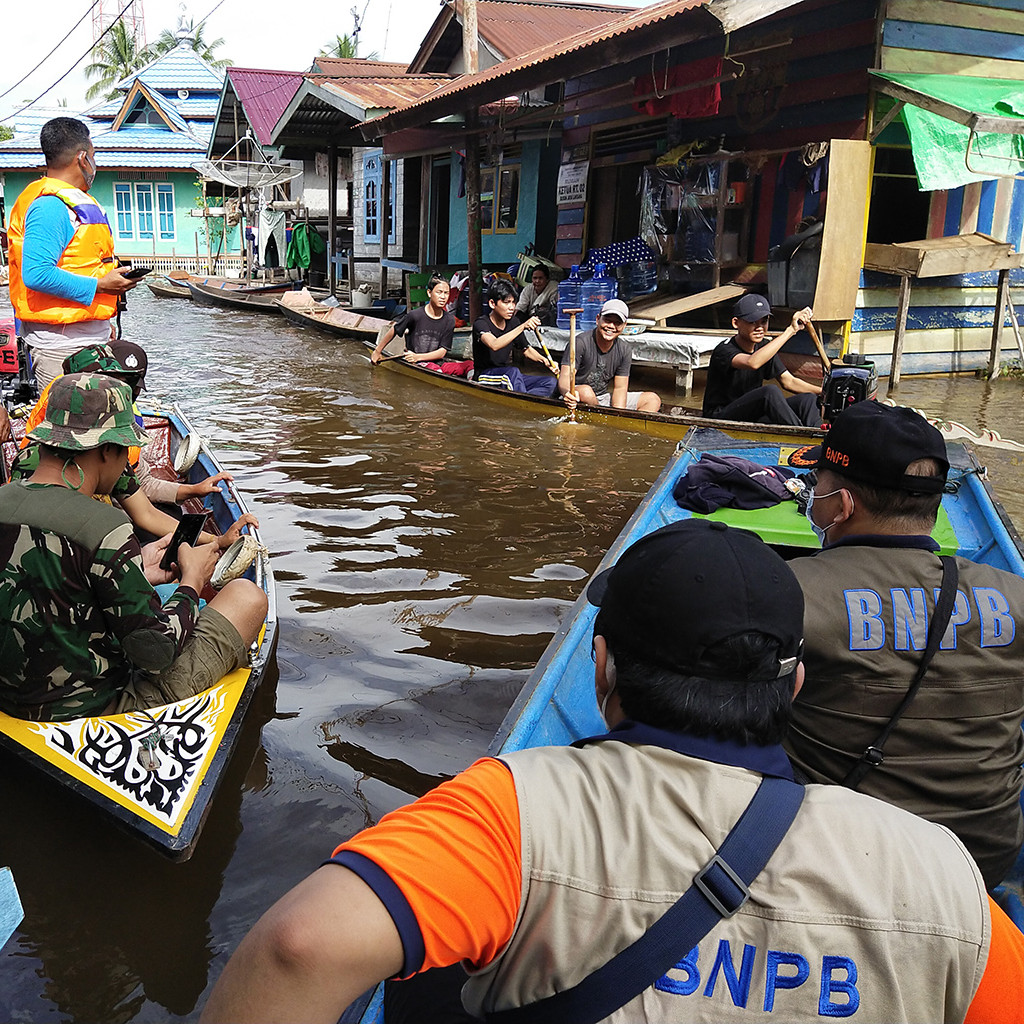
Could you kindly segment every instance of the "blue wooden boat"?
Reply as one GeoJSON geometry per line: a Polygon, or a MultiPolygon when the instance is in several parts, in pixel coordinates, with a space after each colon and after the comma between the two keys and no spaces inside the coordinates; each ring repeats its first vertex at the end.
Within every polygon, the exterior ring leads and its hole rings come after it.
{"type": "MultiPolygon", "coordinates": [[[[487,752],[491,756],[537,746],[564,745],[606,731],[595,701],[591,638],[597,609],[586,600],[586,586],[553,638],[498,730],[487,752]]],[[[944,494],[934,536],[942,550],[1024,576],[1024,544],[984,478],[982,467],[963,443],[946,442],[953,493],[944,494]]],[[[677,481],[705,452],[738,456],[767,465],[786,465],[790,454],[803,445],[791,438],[744,440],[709,427],[694,427],[680,443],[675,453],[595,570],[595,574],[614,564],[626,548],[658,528],[695,515],[677,505],[672,492],[677,481]]],[[[819,545],[807,521],[794,502],[786,502],[773,508],[749,511],[722,508],[707,517],[756,532],[785,557],[813,552],[819,545]]],[[[1012,920],[1024,931],[1024,906],[1020,900],[1024,878],[1024,853],[997,895],[1012,920]]],[[[383,1024],[382,990],[378,989],[360,1015],[342,1017],[342,1021],[360,1020],[365,1024],[383,1024]]]]}
{"type": "MultiPolygon", "coordinates": [[[[89,800],[123,827],[179,861],[191,856],[221,776],[235,746],[243,717],[269,663],[277,629],[275,590],[267,552],[256,531],[249,529],[253,539],[246,546],[254,559],[243,574],[267,593],[268,615],[250,653],[250,663],[223,677],[217,685],[189,699],[143,712],[82,718],[66,722],[28,722],[0,712],[0,746],[21,757],[66,788],[89,800]],[[163,737],[156,751],[159,764],[151,770],[143,766],[142,750],[151,749],[157,733],[163,737]]],[[[177,406],[150,405],[141,408],[149,436],[154,476],[194,483],[221,472],[223,468],[177,406]],[[190,449],[187,470],[175,472],[186,448],[190,449]]],[[[208,530],[222,534],[248,509],[231,483],[226,481],[205,507],[200,499],[191,499],[182,506],[186,512],[209,511],[208,530]]],[[[226,578],[235,578],[241,566],[237,563],[226,578]]]]}

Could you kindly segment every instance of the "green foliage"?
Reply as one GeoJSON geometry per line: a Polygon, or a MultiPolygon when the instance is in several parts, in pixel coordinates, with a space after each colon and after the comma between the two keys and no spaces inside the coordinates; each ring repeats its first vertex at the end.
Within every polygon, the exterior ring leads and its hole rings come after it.
{"type": "MultiPolygon", "coordinates": [[[[224,69],[234,62],[229,59],[217,57],[215,51],[224,44],[225,40],[221,37],[208,42],[203,37],[204,22],[200,22],[196,27],[191,20],[181,27],[187,34],[187,39],[193,49],[201,59],[216,69],[224,69]]],[[[176,48],[179,43],[178,33],[165,28],[150,48],[153,57],[161,56],[176,48]]]]}
{"type": "MultiPolygon", "coordinates": [[[[344,59],[358,58],[357,47],[357,41],[348,35],[344,34],[335,36],[334,40],[321,49],[321,56],[344,59]]],[[[372,60],[380,60],[380,55],[375,51],[363,59],[372,60]]]]}
{"type": "Polygon", "coordinates": [[[7,125],[0,124],[0,141],[4,141],[13,138],[14,134],[13,130],[7,125]]]}
{"type": "MultiPolygon", "coordinates": [[[[205,241],[209,232],[210,246],[219,249],[225,233],[226,217],[218,216],[204,216],[197,231],[205,241]]],[[[198,178],[194,183],[197,192],[194,205],[199,209],[204,211],[212,207],[222,206],[224,202],[223,197],[205,197],[202,193],[203,182],[198,178]]]]}
{"type": "Polygon", "coordinates": [[[100,40],[92,50],[92,62],[84,68],[86,77],[98,79],[89,88],[85,95],[87,102],[98,98],[113,99],[119,95],[114,86],[124,78],[141,69],[153,58],[147,47],[139,47],[135,38],[128,30],[123,20],[117,20],[109,33],[100,40]]]}

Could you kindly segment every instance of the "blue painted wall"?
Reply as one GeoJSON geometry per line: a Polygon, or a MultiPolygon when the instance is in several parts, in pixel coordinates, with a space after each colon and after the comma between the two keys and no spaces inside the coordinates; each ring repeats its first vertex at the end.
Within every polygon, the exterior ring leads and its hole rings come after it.
{"type": "MultiPolygon", "coordinates": [[[[539,211],[547,197],[553,206],[555,180],[541,181],[541,160],[542,144],[538,141],[525,141],[522,147],[517,228],[516,234],[481,234],[481,259],[484,264],[507,264],[518,263],[518,255],[525,245],[536,241],[539,211]]],[[[461,167],[458,156],[453,156],[450,198],[449,234],[449,264],[464,265],[468,259],[466,200],[458,195],[461,173],[461,167]]]]}

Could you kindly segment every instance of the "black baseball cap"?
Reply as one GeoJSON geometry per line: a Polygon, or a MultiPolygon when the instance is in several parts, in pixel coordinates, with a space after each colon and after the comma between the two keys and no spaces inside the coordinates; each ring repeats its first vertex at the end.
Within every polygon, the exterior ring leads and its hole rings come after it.
{"type": "Polygon", "coordinates": [[[126,340],[118,340],[110,342],[110,348],[115,358],[124,370],[124,376],[137,375],[140,388],[145,389],[145,378],[148,366],[148,358],[144,349],[137,344],[126,340]]]}
{"type": "Polygon", "coordinates": [[[734,318],[753,323],[771,315],[771,308],[767,299],[763,296],[752,293],[746,293],[737,300],[733,308],[733,314],[734,318]]]}
{"type": "Polygon", "coordinates": [[[869,400],[856,403],[843,411],[835,420],[820,446],[805,453],[807,460],[814,460],[815,469],[826,469],[845,477],[877,487],[916,493],[935,494],[944,490],[949,468],[945,444],[940,432],[914,409],[892,406],[869,400]],[[923,458],[933,458],[940,464],[941,472],[938,476],[906,475],[908,464],[923,458]]]}
{"type": "Polygon", "coordinates": [[[612,647],[625,646],[637,657],[682,675],[747,682],[777,678],[795,671],[802,650],[804,601],[800,586],[786,562],[754,534],[716,521],[693,518],[667,525],[642,538],[625,551],[614,566],[599,573],[587,588],[587,600],[600,608],[600,622],[612,647]],[[750,632],[762,633],[778,641],[777,657],[767,669],[763,660],[751,666],[724,665],[705,658],[705,652],[733,636],[750,632]]]}

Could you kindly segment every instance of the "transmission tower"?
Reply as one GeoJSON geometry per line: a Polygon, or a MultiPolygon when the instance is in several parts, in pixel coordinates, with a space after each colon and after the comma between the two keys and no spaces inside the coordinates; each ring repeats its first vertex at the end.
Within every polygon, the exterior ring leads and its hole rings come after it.
{"type": "MultiPolygon", "coordinates": [[[[95,44],[118,18],[120,10],[125,6],[126,0],[101,0],[92,12],[92,35],[95,44]]],[[[121,18],[129,35],[133,36],[137,47],[141,49],[146,43],[143,0],[135,0],[121,18]]]]}

